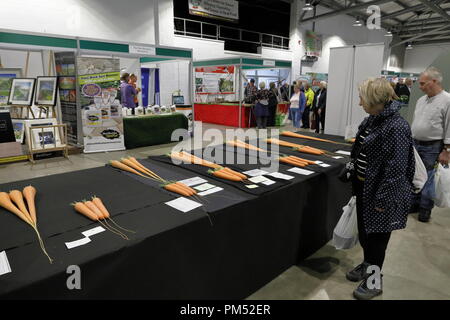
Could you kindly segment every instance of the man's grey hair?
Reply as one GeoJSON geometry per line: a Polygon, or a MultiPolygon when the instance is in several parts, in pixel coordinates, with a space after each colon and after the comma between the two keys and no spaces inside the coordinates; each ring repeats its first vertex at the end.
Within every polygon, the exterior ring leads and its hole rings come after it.
{"type": "Polygon", "coordinates": [[[320,84],[322,84],[324,88],[327,88],[327,82],[325,81],[320,81],[320,84]]]}
{"type": "Polygon", "coordinates": [[[441,71],[435,67],[428,67],[423,73],[422,71],[422,75],[428,76],[431,79],[435,80],[439,83],[442,83],[443,79],[443,76],[441,71]]]}

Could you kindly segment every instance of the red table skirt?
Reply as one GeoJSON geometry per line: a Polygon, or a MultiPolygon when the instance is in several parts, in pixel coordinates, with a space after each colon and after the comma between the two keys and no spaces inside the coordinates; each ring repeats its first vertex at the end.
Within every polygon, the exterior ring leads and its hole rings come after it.
{"type": "MultiPolygon", "coordinates": [[[[195,121],[199,121],[234,127],[239,127],[239,104],[233,105],[207,104],[194,104],[194,117],[195,121]]],[[[251,111],[250,107],[241,106],[242,113],[241,118],[241,128],[249,128],[249,118],[252,118],[250,122],[250,127],[256,126],[255,118],[251,111]]]]}

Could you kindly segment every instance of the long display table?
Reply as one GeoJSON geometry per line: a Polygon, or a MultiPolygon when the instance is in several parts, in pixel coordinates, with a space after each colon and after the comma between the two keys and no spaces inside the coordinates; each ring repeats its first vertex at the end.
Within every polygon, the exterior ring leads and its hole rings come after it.
{"type": "MultiPolygon", "coordinates": [[[[312,166],[307,168],[314,173],[308,176],[292,174],[289,166],[280,165],[279,172],[292,175],[294,179],[259,195],[242,190],[225,181],[218,181],[205,174],[152,158],[142,162],[168,179],[182,179],[199,176],[227,192],[208,195],[202,199],[203,206],[183,214],[164,203],[177,197],[158,186],[146,183],[110,167],[103,167],[0,185],[0,191],[18,189],[32,183],[38,190],[37,200],[38,224],[48,251],[55,261],[51,265],[40,250],[32,229],[12,214],[0,208],[0,252],[5,250],[13,272],[0,276],[0,298],[59,299],[143,299],[244,299],[290,267],[317,250],[331,239],[333,229],[351,194],[349,185],[339,182],[337,176],[347,159],[322,159],[329,167],[312,166]],[[127,241],[108,231],[92,236],[91,243],[69,250],[64,243],[82,238],[81,233],[98,225],[78,214],[70,206],[71,202],[88,198],[94,194],[104,199],[115,221],[126,228],[136,231],[127,241]],[[81,290],[68,290],[67,285],[67,267],[75,264],[81,268],[81,290]]],[[[246,162],[234,166],[241,171],[261,168],[264,156],[244,154],[246,162]]],[[[243,150],[230,150],[224,146],[216,146],[215,152],[226,149],[237,157],[243,150]]],[[[304,140],[302,144],[317,146],[317,142],[304,140]]],[[[299,155],[312,160],[319,157],[299,155]]],[[[335,149],[335,145],[325,145],[330,150],[335,149]]],[[[205,154],[215,155],[209,149],[205,154]]]]}
{"type": "Polygon", "coordinates": [[[153,145],[163,144],[172,142],[171,137],[173,131],[180,128],[184,129],[188,129],[188,119],[184,114],[176,112],[171,114],[126,117],[123,119],[124,127],[125,146],[128,149],[153,145]]]}

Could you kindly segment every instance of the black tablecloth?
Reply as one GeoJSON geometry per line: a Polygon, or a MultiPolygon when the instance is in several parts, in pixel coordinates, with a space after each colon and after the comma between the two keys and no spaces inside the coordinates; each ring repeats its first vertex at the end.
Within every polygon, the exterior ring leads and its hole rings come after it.
{"type": "MultiPolygon", "coordinates": [[[[156,186],[152,186],[106,167],[35,179],[31,182],[38,188],[38,210],[40,225],[48,251],[55,261],[51,266],[41,251],[29,227],[9,213],[0,211],[0,252],[5,249],[13,272],[0,276],[0,298],[66,299],[75,298],[191,299],[241,299],[248,296],[287,269],[320,248],[331,239],[332,232],[351,194],[349,185],[341,183],[336,176],[344,164],[335,161],[327,168],[316,168],[315,173],[309,176],[292,175],[294,179],[256,197],[219,180],[213,183],[242,198],[236,203],[214,210],[211,224],[203,208],[198,208],[188,213],[182,213],[164,204],[175,197],[156,186]],[[92,236],[91,243],[68,251],[63,243],[82,238],[81,232],[98,225],[75,213],[69,205],[72,201],[86,198],[94,194],[102,197],[120,225],[138,232],[127,241],[108,231],[92,236]],[[65,272],[69,265],[79,265],[82,272],[82,290],[68,290],[65,283],[70,275],[65,272]]],[[[173,178],[192,177],[192,172],[166,163],[152,163],[158,166],[164,174],[170,174],[165,169],[173,170],[173,178]]],[[[3,191],[27,185],[30,181],[1,185],[3,191]]],[[[260,168],[260,164],[239,164],[237,168],[253,169],[260,168]]],[[[209,174],[197,172],[195,174],[210,180],[209,174]]],[[[288,166],[281,165],[281,172],[287,173],[288,166]]]]}

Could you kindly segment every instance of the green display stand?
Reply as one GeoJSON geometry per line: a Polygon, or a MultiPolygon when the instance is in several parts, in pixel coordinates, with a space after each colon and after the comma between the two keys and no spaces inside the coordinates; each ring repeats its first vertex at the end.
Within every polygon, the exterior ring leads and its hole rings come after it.
{"type": "Polygon", "coordinates": [[[188,129],[188,120],[186,116],[176,112],[171,114],[155,115],[130,117],[126,117],[123,119],[124,127],[125,145],[127,149],[135,148],[160,144],[171,143],[171,136],[173,131],[177,129],[188,129]]]}

